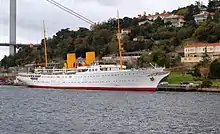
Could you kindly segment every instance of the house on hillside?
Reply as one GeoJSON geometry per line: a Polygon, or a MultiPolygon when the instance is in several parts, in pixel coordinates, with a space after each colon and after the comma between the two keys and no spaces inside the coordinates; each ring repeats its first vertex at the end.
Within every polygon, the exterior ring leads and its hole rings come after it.
{"type": "Polygon", "coordinates": [[[139,27],[141,25],[143,25],[147,23],[153,24],[153,21],[147,20],[145,20],[138,23],[139,27]]]}
{"type": "Polygon", "coordinates": [[[133,37],[133,41],[144,41],[145,40],[144,36],[138,36],[134,38],[133,37]]]}
{"type": "Polygon", "coordinates": [[[201,23],[202,22],[206,21],[209,15],[213,18],[215,14],[216,13],[211,13],[204,11],[199,14],[197,14],[193,16],[197,24],[201,23]]]}
{"type": "Polygon", "coordinates": [[[184,48],[184,57],[181,58],[181,62],[184,63],[197,63],[201,61],[202,59],[203,54],[204,56],[205,50],[206,48],[207,50],[207,52],[211,59],[214,60],[218,58],[220,58],[220,42],[216,43],[203,43],[187,45],[184,48]]]}
{"type": "Polygon", "coordinates": [[[185,21],[184,20],[184,16],[171,14],[169,13],[163,13],[161,14],[157,14],[153,15],[149,14],[148,16],[144,16],[144,17],[139,15],[140,20],[141,19],[145,18],[146,20],[139,22],[139,25],[142,25],[148,22],[148,23],[152,23],[154,21],[159,17],[163,20],[164,20],[165,23],[170,21],[171,22],[173,26],[178,27],[182,27],[185,21]]]}
{"type": "Polygon", "coordinates": [[[154,15],[149,14],[147,17],[148,20],[153,20],[153,21],[157,19],[159,16],[162,20],[163,19],[172,15],[173,14],[167,13],[162,13],[160,14],[158,13],[154,15]]]}
{"type": "Polygon", "coordinates": [[[127,34],[131,33],[131,29],[127,28],[125,29],[121,29],[121,34],[127,34]]]}
{"type": "Polygon", "coordinates": [[[173,26],[178,27],[182,27],[184,25],[185,19],[184,21],[184,16],[178,15],[173,15],[173,14],[169,16],[164,18],[164,22],[166,23],[167,22],[171,22],[173,26]]]}
{"type": "Polygon", "coordinates": [[[127,28],[128,29],[121,29],[121,37],[120,35],[121,39],[125,39],[123,38],[128,35],[130,32],[131,34],[131,29],[127,28]]]}

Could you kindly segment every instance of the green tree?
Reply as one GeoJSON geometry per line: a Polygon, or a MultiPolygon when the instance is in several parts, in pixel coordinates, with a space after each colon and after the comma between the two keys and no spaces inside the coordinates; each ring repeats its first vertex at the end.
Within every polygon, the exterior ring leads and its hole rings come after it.
{"type": "Polygon", "coordinates": [[[151,63],[159,65],[157,66],[162,66],[162,67],[164,66],[169,67],[169,60],[165,52],[159,49],[154,50],[151,54],[144,55],[143,59],[142,60],[146,63],[151,63]]]}
{"type": "Polygon", "coordinates": [[[210,12],[216,12],[216,11],[220,5],[220,1],[216,0],[209,0],[207,11],[210,12]]]}
{"type": "Polygon", "coordinates": [[[211,63],[210,68],[209,76],[210,78],[219,79],[220,77],[220,68],[219,70],[220,66],[220,60],[218,59],[215,60],[211,63]]]}
{"type": "Polygon", "coordinates": [[[204,53],[202,57],[202,62],[201,60],[199,64],[201,64],[199,65],[206,68],[209,67],[211,60],[210,56],[209,56],[207,51],[207,47],[205,47],[205,49],[204,53]]]}
{"type": "Polygon", "coordinates": [[[161,17],[157,17],[157,19],[153,22],[158,26],[159,25],[160,26],[164,25],[164,19],[163,21],[161,17]]]}
{"type": "Polygon", "coordinates": [[[200,68],[197,64],[194,68],[193,76],[197,77],[201,77],[200,69],[198,68],[200,68]]]}
{"type": "Polygon", "coordinates": [[[182,8],[178,9],[178,11],[174,14],[179,15],[185,16],[188,12],[187,8],[182,8]]]}
{"type": "Polygon", "coordinates": [[[210,23],[204,22],[201,24],[200,25],[195,31],[193,35],[194,37],[200,41],[204,41],[207,40],[208,36],[211,34],[213,27],[215,24],[214,23],[210,23]]]}
{"type": "Polygon", "coordinates": [[[207,42],[210,43],[214,43],[218,41],[218,40],[217,36],[213,35],[209,35],[207,39],[207,42]]]}
{"type": "Polygon", "coordinates": [[[191,5],[187,7],[187,14],[185,14],[184,19],[187,21],[191,21],[195,19],[193,18],[194,12],[194,5],[191,5]]]}

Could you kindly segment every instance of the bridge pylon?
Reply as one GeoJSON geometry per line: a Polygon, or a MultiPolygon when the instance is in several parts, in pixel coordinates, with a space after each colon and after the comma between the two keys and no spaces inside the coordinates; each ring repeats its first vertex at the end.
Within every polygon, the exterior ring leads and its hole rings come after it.
{"type": "MultiPolygon", "coordinates": [[[[10,35],[9,39],[10,37],[9,41],[10,39],[10,44],[16,44],[16,0],[10,0],[10,29],[9,27],[10,31],[10,35]]],[[[10,45],[9,49],[9,53],[10,55],[14,55],[16,52],[16,46],[12,45],[10,45]]]]}

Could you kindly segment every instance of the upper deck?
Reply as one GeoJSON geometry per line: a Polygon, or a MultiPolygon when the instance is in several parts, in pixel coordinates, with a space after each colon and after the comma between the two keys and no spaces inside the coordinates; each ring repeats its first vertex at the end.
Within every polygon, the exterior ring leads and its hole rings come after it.
{"type": "Polygon", "coordinates": [[[116,71],[125,70],[126,68],[126,66],[122,66],[122,69],[120,69],[120,65],[94,65],[90,66],[80,66],[76,68],[70,69],[65,68],[61,69],[49,69],[43,68],[41,69],[37,68],[27,73],[19,73],[19,75],[41,75],[39,74],[48,75],[69,75],[81,73],[88,73],[101,72],[116,71]]]}

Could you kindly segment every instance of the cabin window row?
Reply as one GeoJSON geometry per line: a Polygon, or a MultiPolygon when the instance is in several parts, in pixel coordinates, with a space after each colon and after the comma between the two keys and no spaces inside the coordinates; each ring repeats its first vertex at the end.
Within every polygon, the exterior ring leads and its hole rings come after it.
{"type": "MultiPolygon", "coordinates": [[[[100,77],[113,76],[128,76],[132,74],[130,73],[128,74],[113,74],[109,75],[111,74],[107,75],[97,75],[83,76],[42,76],[42,78],[84,78],[88,77],[86,78],[96,77],[100,77]]],[[[135,75],[134,73],[133,75],[135,75]]]]}
{"type": "Polygon", "coordinates": [[[39,75],[20,75],[18,76],[25,77],[31,77],[33,78],[38,77],[42,77],[39,75]]]}
{"type": "MultiPolygon", "coordinates": [[[[76,81],[72,82],[74,81],[70,82],[71,81],[67,82],[63,81],[62,83],[79,83],[77,84],[86,83],[110,83],[113,82],[114,83],[123,82],[121,83],[126,82],[133,82],[136,80],[114,80],[112,81],[87,81],[83,82],[82,80],[82,82],[78,81],[76,81]]],[[[39,81],[42,83],[51,83],[48,81],[39,81]]],[[[40,82],[38,81],[33,81],[36,82],[40,82]]],[[[136,81],[138,81],[137,79],[136,81]]]]}

